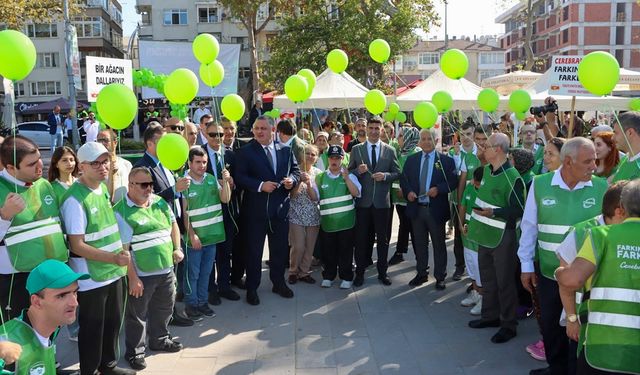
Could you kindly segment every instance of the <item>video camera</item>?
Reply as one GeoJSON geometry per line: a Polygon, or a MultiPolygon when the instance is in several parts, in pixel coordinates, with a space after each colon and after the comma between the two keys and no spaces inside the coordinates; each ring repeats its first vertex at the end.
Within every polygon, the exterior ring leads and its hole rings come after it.
{"type": "Polygon", "coordinates": [[[550,103],[551,104],[535,107],[531,107],[530,109],[530,113],[535,116],[543,116],[550,112],[555,112],[558,110],[558,106],[556,102],[554,101],[550,103]]]}

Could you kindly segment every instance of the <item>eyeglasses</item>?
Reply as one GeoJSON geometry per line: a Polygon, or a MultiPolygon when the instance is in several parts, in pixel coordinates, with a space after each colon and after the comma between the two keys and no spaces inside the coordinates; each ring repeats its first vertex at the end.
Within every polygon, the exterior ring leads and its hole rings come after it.
{"type": "Polygon", "coordinates": [[[96,140],[98,143],[107,144],[111,142],[112,141],[108,138],[97,138],[96,140]]]}
{"type": "Polygon", "coordinates": [[[87,163],[94,169],[100,169],[100,167],[108,167],[109,163],[110,165],[110,161],[111,160],[107,159],[103,161],[98,161],[98,160],[87,163]]]}
{"type": "Polygon", "coordinates": [[[218,137],[223,137],[224,135],[224,133],[207,133],[209,137],[213,138],[218,137]]]}
{"type": "Polygon", "coordinates": [[[165,127],[168,128],[172,130],[172,131],[176,131],[177,130],[182,132],[184,130],[184,126],[174,125],[170,125],[165,127]]]}
{"type": "Polygon", "coordinates": [[[153,186],[153,182],[136,182],[130,181],[132,184],[140,186],[143,189],[147,189],[152,187],[153,186]]]}
{"type": "Polygon", "coordinates": [[[531,130],[527,130],[529,131],[523,131],[522,133],[526,135],[532,135],[536,134],[536,132],[531,130]]]}

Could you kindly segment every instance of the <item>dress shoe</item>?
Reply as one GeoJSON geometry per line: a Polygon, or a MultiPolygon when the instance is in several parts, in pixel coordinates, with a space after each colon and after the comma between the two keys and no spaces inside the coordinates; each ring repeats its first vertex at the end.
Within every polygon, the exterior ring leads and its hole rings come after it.
{"type": "Polygon", "coordinates": [[[273,286],[272,291],[272,292],[277,294],[284,298],[293,298],[294,294],[292,290],[285,285],[284,284],[279,286],[273,286]]]}
{"type": "Polygon", "coordinates": [[[440,290],[444,290],[446,288],[446,284],[444,280],[437,280],[435,285],[435,289],[440,290]]]}
{"type": "Polygon", "coordinates": [[[289,275],[288,278],[288,283],[291,285],[296,284],[298,280],[297,276],[295,275],[289,275]]]}
{"type": "Polygon", "coordinates": [[[551,373],[550,367],[545,367],[547,368],[542,368],[531,370],[529,373],[529,375],[550,375],[551,373]]]}
{"type": "Polygon", "coordinates": [[[199,322],[203,320],[204,319],[204,315],[199,310],[197,306],[193,306],[187,305],[185,307],[185,313],[188,318],[195,322],[199,322]]]}
{"type": "Polygon", "coordinates": [[[215,317],[216,315],[214,311],[206,303],[197,307],[198,311],[202,313],[205,317],[215,317]]]}
{"type": "Polygon", "coordinates": [[[140,354],[135,356],[128,359],[128,362],[131,368],[138,371],[143,370],[147,367],[146,360],[145,362],[144,354],[140,354]]]}
{"type": "Polygon", "coordinates": [[[364,275],[360,274],[357,274],[355,277],[353,282],[353,286],[358,287],[362,286],[364,282],[364,275]]]}
{"type": "Polygon", "coordinates": [[[409,286],[413,286],[414,287],[419,286],[427,282],[428,280],[428,275],[422,276],[417,275],[409,282],[409,286]]]}
{"type": "Polygon", "coordinates": [[[193,320],[183,317],[176,312],[174,310],[174,313],[171,318],[169,325],[174,326],[182,327],[186,327],[193,326],[194,324],[193,320]]]}
{"type": "Polygon", "coordinates": [[[115,366],[116,367],[103,367],[99,369],[99,372],[103,375],[136,375],[136,371],[115,366]]]}
{"type": "Polygon", "coordinates": [[[173,353],[178,352],[183,349],[183,345],[180,342],[176,341],[169,337],[165,337],[165,338],[160,340],[154,345],[149,344],[149,349],[153,351],[159,351],[173,353]]]}
{"type": "Polygon", "coordinates": [[[388,286],[392,284],[391,279],[386,275],[382,276],[378,276],[378,279],[383,285],[388,286]]]}
{"type": "Polygon", "coordinates": [[[312,276],[308,275],[307,275],[303,277],[298,279],[299,280],[306,283],[311,284],[315,284],[316,282],[316,281],[312,276]]]}
{"type": "Polygon", "coordinates": [[[514,330],[502,327],[499,330],[490,340],[494,343],[504,343],[510,340],[516,336],[516,331],[514,330]]]}
{"type": "Polygon", "coordinates": [[[244,290],[246,289],[246,285],[244,280],[242,278],[240,279],[231,281],[231,284],[239,289],[244,290]]]}
{"type": "Polygon", "coordinates": [[[208,303],[212,305],[217,306],[221,304],[221,300],[217,291],[213,291],[209,293],[208,302],[208,303]]]}
{"type": "Polygon", "coordinates": [[[236,301],[240,299],[240,295],[231,289],[228,289],[224,290],[219,290],[218,293],[219,296],[228,300],[232,301],[236,301]]]}
{"type": "Polygon", "coordinates": [[[246,301],[251,305],[255,306],[260,304],[260,300],[256,291],[254,290],[248,290],[246,294],[246,301]]]}
{"type": "Polygon", "coordinates": [[[389,259],[388,264],[389,265],[395,265],[400,263],[404,261],[404,259],[402,253],[399,253],[397,252],[389,259]]]}
{"type": "Polygon", "coordinates": [[[465,273],[465,268],[463,267],[459,268],[456,268],[456,269],[452,277],[452,280],[455,281],[460,281],[464,275],[465,273]]]}
{"type": "Polygon", "coordinates": [[[477,319],[469,322],[468,325],[471,328],[476,328],[499,327],[500,325],[500,319],[492,320],[477,319]]]}

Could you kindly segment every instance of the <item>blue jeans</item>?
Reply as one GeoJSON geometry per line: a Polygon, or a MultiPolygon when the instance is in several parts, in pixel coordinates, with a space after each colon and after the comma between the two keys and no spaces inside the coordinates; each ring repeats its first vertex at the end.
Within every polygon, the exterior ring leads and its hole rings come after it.
{"type": "Polygon", "coordinates": [[[62,132],[58,130],[55,134],[51,134],[51,149],[52,153],[57,147],[60,147],[64,145],[63,134],[62,132]]]}
{"type": "Polygon", "coordinates": [[[199,251],[187,246],[185,261],[185,282],[183,286],[185,296],[184,299],[185,304],[195,307],[207,304],[208,298],[208,289],[209,281],[212,269],[215,262],[216,252],[216,244],[203,246],[199,251]]]}

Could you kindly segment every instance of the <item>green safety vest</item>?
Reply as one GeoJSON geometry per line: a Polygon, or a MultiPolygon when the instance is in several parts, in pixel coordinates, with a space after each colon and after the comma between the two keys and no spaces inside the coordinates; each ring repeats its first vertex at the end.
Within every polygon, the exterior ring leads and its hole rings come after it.
{"type": "MultiPolygon", "coordinates": [[[[509,198],[516,180],[521,179],[520,175],[515,168],[511,167],[504,170],[496,176],[491,173],[492,169],[490,163],[484,167],[485,169],[481,185],[477,192],[477,196],[473,207],[488,208],[503,208],[509,206],[509,198]]],[[[506,220],[498,217],[491,218],[482,216],[472,212],[470,221],[468,225],[468,237],[480,245],[489,248],[495,248],[501,243],[506,225],[506,220]]]]}
{"type": "Polygon", "coordinates": [[[538,147],[535,153],[534,152],[534,157],[535,163],[531,170],[532,174],[538,175],[542,173],[542,169],[544,165],[543,163],[544,153],[544,147],[542,146],[538,146],[538,147]]]}
{"type": "MultiPolygon", "coordinates": [[[[119,253],[123,250],[117,223],[107,190],[105,185],[101,183],[102,194],[98,195],[86,186],[77,180],[67,191],[63,199],[63,202],[72,197],[76,199],[82,206],[86,216],[87,224],[85,231],[84,239],[85,243],[99,250],[110,253],[119,253]]],[[[91,260],[85,258],[91,279],[98,282],[110,280],[114,278],[124,276],[127,272],[127,267],[115,264],[91,260]]]]}
{"type": "Polygon", "coordinates": [[[4,238],[4,242],[13,268],[19,272],[29,272],[46,259],[54,259],[64,262],[68,260],[69,253],[64,239],[64,235],[60,224],[59,207],[52,186],[47,180],[40,178],[29,188],[11,183],[4,178],[0,178],[0,202],[4,202],[9,193],[16,192],[23,198],[26,203],[25,208],[13,218],[4,238]]]}
{"type": "MultiPolygon", "coordinates": [[[[465,212],[464,223],[467,224],[470,222],[477,195],[477,191],[476,187],[472,184],[468,184],[465,188],[462,198],[461,204],[465,206],[466,211],[465,212]]],[[[462,242],[464,247],[473,251],[478,251],[478,244],[470,239],[468,235],[462,234],[462,242]]]]}
{"type": "MultiPolygon", "coordinates": [[[[401,189],[399,180],[392,181],[391,190],[391,203],[404,206],[408,205],[406,199],[398,197],[397,192],[401,189]]],[[[402,172],[407,158],[412,155],[418,152],[420,150],[417,146],[415,149],[404,155],[398,152],[398,160],[400,168],[400,172],[402,172]]]]}
{"type": "Polygon", "coordinates": [[[472,152],[465,152],[462,148],[460,151],[463,156],[462,158],[465,164],[467,171],[466,178],[466,182],[469,183],[473,178],[473,174],[475,169],[482,166],[482,165],[478,157],[472,152]]]}
{"type": "Polygon", "coordinates": [[[337,178],[330,178],[325,171],[316,176],[316,184],[319,190],[321,223],[322,230],[326,232],[335,232],[353,228],[355,224],[355,209],[353,197],[349,191],[344,179],[341,175],[337,178]]]}
{"type": "Polygon", "coordinates": [[[556,171],[534,177],[533,183],[537,210],[538,231],[536,251],[536,258],[539,262],[542,275],[554,281],[554,272],[559,266],[559,260],[556,254],[556,250],[567,234],[572,225],[594,217],[601,213],[602,198],[607,188],[606,180],[596,177],[592,177],[592,187],[586,186],[581,189],[568,191],[550,184],[556,171]]]}
{"type": "MultiPolygon", "coordinates": [[[[192,183],[186,193],[187,207],[187,214],[191,225],[196,234],[199,238],[203,246],[211,245],[225,241],[226,236],[224,227],[222,207],[219,196],[218,183],[214,176],[205,173],[203,181],[201,184],[192,183]]],[[[185,242],[188,242],[188,235],[185,235],[185,242]]]]}
{"type": "Polygon", "coordinates": [[[173,266],[173,242],[171,237],[172,225],[170,212],[170,208],[165,200],[161,197],[154,195],[150,207],[129,206],[125,196],[114,206],[114,211],[120,213],[123,218],[132,229],[133,233],[130,246],[136,265],[141,272],[154,272],[164,270],[173,266]]]}
{"type": "Polygon", "coordinates": [[[52,187],[58,203],[60,206],[62,203],[62,199],[64,196],[68,188],[61,183],[57,180],[54,181],[50,183],[52,187]]]}
{"type": "Polygon", "coordinates": [[[632,180],[640,177],[640,158],[630,162],[628,156],[624,156],[620,162],[611,182],[612,183],[623,180],[632,180]]]}
{"type": "MultiPolygon", "coordinates": [[[[21,354],[15,364],[15,369],[13,373],[16,375],[47,375],[56,373],[55,343],[48,347],[44,347],[36,335],[34,330],[30,325],[23,321],[22,315],[19,317],[11,320],[0,327],[0,331],[4,335],[5,331],[8,341],[21,345],[22,350],[21,354]]],[[[58,331],[56,330],[54,339],[58,331]]]]}
{"type": "Polygon", "coordinates": [[[585,336],[584,350],[586,359],[590,366],[597,369],[613,372],[640,374],[640,243],[637,234],[640,229],[640,221],[635,218],[616,225],[591,228],[591,236],[596,262],[596,268],[588,302],[588,319],[585,336]]]}

